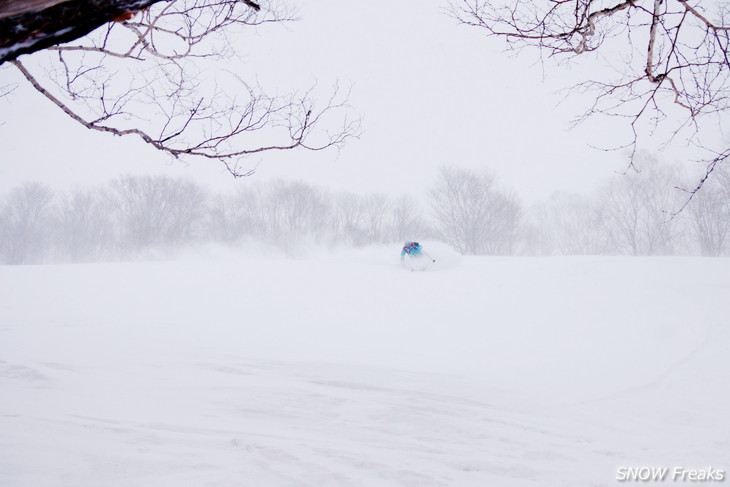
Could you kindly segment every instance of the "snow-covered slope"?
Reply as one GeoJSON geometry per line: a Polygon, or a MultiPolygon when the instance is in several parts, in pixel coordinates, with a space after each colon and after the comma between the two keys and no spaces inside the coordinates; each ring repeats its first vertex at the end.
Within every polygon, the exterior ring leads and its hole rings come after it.
{"type": "Polygon", "coordinates": [[[434,245],[438,262],[427,272],[408,272],[399,266],[396,250],[376,249],[297,260],[226,256],[151,263],[0,267],[0,485],[7,487],[220,486],[595,486],[615,484],[618,467],[653,466],[730,469],[730,354],[730,259],[672,258],[460,258],[434,245]]]}

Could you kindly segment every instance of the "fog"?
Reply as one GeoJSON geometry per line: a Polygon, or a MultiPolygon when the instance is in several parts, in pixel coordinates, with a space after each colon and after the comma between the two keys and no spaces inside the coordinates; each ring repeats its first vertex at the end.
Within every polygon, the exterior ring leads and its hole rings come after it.
{"type": "Polygon", "coordinates": [[[527,206],[517,192],[501,183],[494,173],[446,166],[420,198],[407,194],[347,192],[294,180],[253,181],[233,191],[213,192],[192,180],[161,175],[129,175],[98,185],[60,191],[36,182],[20,185],[0,196],[0,263],[27,264],[163,258],[183,249],[219,243],[233,249],[254,243],[294,257],[314,248],[360,247],[388,243],[396,254],[404,240],[427,240],[445,242],[463,255],[727,255],[730,250],[730,178],[726,169],[718,169],[713,179],[695,197],[674,187],[674,182],[681,178],[681,168],[644,157],[641,171],[618,175],[591,194],[557,193],[537,204],[527,206]]]}
{"type": "MultiPolygon", "coordinates": [[[[338,82],[343,92],[349,91],[353,115],[363,117],[360,140],[351,140],[341,151],[317,152],[295,151],[252,156],[242,161],[242,169],[256,168],[255,180],[292,179],[337,189],[421,195],[436,177],[442,164],[474,169],[489,168],[506,185],[519,191],[528,204],[547,198],[554,191],[588,192],[626,167],[625,153],[596,151],[592,146],[616,145],[625,136],[623,125],[614,119],[571,129],[570,121],[579,114],[587,98],[576,96],[566,99],[559,91],[583,79],[595,66],[564,68],[536,63],[539,59],[528,54],[518,58],[505,53],[503,44],[490,42],[479,32],[465,28],[446,14],[442,2],[401,2],[388,6],[388,16],[369,6],[326,1],[297,5],[298,22],[268,25],[230,34],[242,56],[225,60],[220,71],[230,71],[275,93],[303,90],[315,84],[324,92],[338,82]]],[[[116,137],[84,129],[32,89],[12,66],[0,68],[0,86],[11,86],[15,91],[0,99],[0,190],[4,191],[29,180],[60,188],[103,183],[126,174],[159,174],[191,178],[216,191],[244,185],[250,181],[235,181],[219,162],[174,160],[132,137],[116,137]]],[[[39,54],[24,61],[40,75],[56,61],[53,55],[39,54]]],[[[676,148],[659,156],[669,162],[683,159],[683,152],[676,148]]]]}
{"type": "MultiPolygon", "coordinates": [[[[585,52],[577,63],[560,63],[539,53],[515,53],[447,15],[443,1],[348,2],[321,0],[291,6],[297,20],[222,31],[224,58],[192,58],[195,74],[187,88],[213,87],[212,92],[242,103],[260,88],[278,102],[303,91],[325,100],[335,85],[348,100],[336,106],[361,119],[362,131],[334,150],[282,150],[214,161],[169,157],[137,137],[113,136],[83,128],[32,88],[14,66],[0,66],[0,479],[2,487],[216,487],[607,486],[640,471],[688,472],[722,482],[728,475],[730,384],[730,169],[720,163],[698,193],[689,192],[707,171],[697,147],[676,139],[655,119],[632,124],[624,117],[594,117],[575,127],[571,122],[595,102],[589,93],[562,90],[606,73],[629,37],[611,37],[606,55],[585,52]],[[400,256],[404,244],[419,241],[429,259],[400,256]],[[599,149],[625,146],[637,130],[642,136],[633,151],[599,149]],[[250,177],[234,178],[225,168],[228,163],[250,177]]],[[[103,71],[71,70],[56,51],[21,57],[28,69],[60,92],[90,72],[90,84],[65,98],[80,110],[93,106],[110,81],[134,81],[99,120],[116,116],[119,126],[162,122],[158,140],[190,142],[180,134],[194,119],[213,153],[219,147],[215,129],[237,127],[240,120],[208,98],[141,97],[124,119],[125,96],[158,88],[144,70],[115,71],[115,55],[105,57],[103,71]],[[160,100],[185,121],[180,127],[149,107],[160,100]],[[198,106],[211,112],[196,120],[198,106]]],[[[310,119],[309,105],[285,104],[265,105],[233,150],[304,136],[289,121],[310,119]]],[[[704,141],[721,143],[720,114],[695,128],[704,141]]],[[[336,134],[343,120],[335,110],[317,134],[336,134]]],[[[630,42],[644,72],[643,44],[630,42]]],[[[158,8],[200,2],[159,2],[158,8]]]]}

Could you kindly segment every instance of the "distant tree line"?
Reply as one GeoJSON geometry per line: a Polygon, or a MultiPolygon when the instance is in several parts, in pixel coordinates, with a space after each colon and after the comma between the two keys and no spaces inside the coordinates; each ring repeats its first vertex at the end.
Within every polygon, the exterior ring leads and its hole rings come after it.
{"type": "Polygon", "coordinates": [[[548,201],[530,210],[530,218],[524,230],[528,235],[524,241],[527,253],[542,255],[606,254],[611,255],[689,255],[718,256],[730,254],[730,171],[718,165],[713,179],[708,179],[701,191],[694,193],[688,204],[689,193],[676,188],[677,182],[682,179],[678,167],[648,158],[641,165],[641,172],[630,171],[611,180],[590,197],[576,194],[556,194],[548,201]]]}
{"type": "Polygon", "coordinates": [[[641,172],[616,177],[591,196],[558,193],[542,204],[527,208],[513,192],[500,187],[490,172],[444,167],[422,202],[412,197],[330,191],[307,183],[280,180],[265,182],[247,180],[235,193],[214,194],[192,181],[164,176],[125,176],[102,186],[59,192],[37,183],[26,183],[0,196],[0,264],[32,264],[52,262],[81,262],[126,259],[211,242],[234,246],[249,242],[263,243],[289,253],[296,253],[304,246],[362,246],[374,244],[400,244],[407,240],[435,239],[448,243],[464,255],[728,255],[730,251],[730,172],[721,169],[683,211],[673,218],[671,211],[680,207],[686,195],[673,187],[679,177],[671,166],[647,161],[641,172]]]}
{"type": "Polygon", "coordinates": [[[405,196],[395,198],[382,194],[359,194],[329,191],[306,183],[278,180],[267,183],[247,180],[238,191],[228,194],[212,194],[193,181],[163,176],[126,176],[97,187],[58,192],[38,183],[26,183],[0,196],[0,264],[33,264],[51,262],[81,262],[125,259],[166,252],[177,248],[213,242],[233,246],[249,242],[261,243],[294,254],[305,246],[313,244],[325,246],[361,246],[377,243],[390,243],[431,236],[422,207],[412,198],[405,196]]]}

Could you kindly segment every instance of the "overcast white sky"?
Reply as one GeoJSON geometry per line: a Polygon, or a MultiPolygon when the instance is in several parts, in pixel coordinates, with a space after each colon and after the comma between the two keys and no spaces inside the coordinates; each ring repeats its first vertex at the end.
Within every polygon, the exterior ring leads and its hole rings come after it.
{"type": "MultiPolygon", "coordinates": [[[[348,2],[324,0],[299,3],[301,22],[266,26],[240,40],[239,52],[246,54],[244,79],[257,77],[263,87],[307,87],[313,83],[352,85],[351,103],[363,119],[363,135],[340,152],[266,154],[250,161],[260,167],[253,178],[235,181],[219,165],[210,161],[192,162],[187,166],[175,161],[132,138],[122,139],[91,132],[79,126],[23,83],[13,94],[0,100],[0,192],[29,179],[56,185],[73,186],[106,181],[120,174],[152,172],[193,177],[212,187],[223,188],[276,177],[301,179],[333,188],[364,191],[423,193],[432,183],[440,164],[492,169],[506,187],[512,187],[529,204],[560,190],[586,191],[625,167],[625,154],[602,152],[589,147],[626,134],[616,122],[594,123],[569,131],[569,120],[580,112],[580,101],[569,100],[558,106],[562,97],[554,92],[586,78],[585,69],[578,66],[571,70],[547,64],[544,69],[535,62],[535,53],[514,58],[504,54],[501,40],[486,38],[480,31],[462,26],[446,14],[444,1],[348,2]]],[[[12,66],[0,70],[0,85],[18,78],[12,66]]]]}

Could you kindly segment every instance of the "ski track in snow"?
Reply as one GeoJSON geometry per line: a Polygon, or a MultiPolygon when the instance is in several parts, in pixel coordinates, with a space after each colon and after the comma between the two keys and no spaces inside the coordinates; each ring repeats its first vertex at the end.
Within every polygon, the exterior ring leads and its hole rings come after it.
{"type": "Polygon", "coordinates": [[[645,465],[730,468],[729,410],[730,259],[512,258],[471,258],[424,273],[409,273],[375,251],[360,257],[294,261],[278,260],[0,267],[0,485],[7,487],[176,486],[615,486],[616,467],[645,465]],[[398,292],[405,288],[423,298],[417,301],[398,292]]]}

